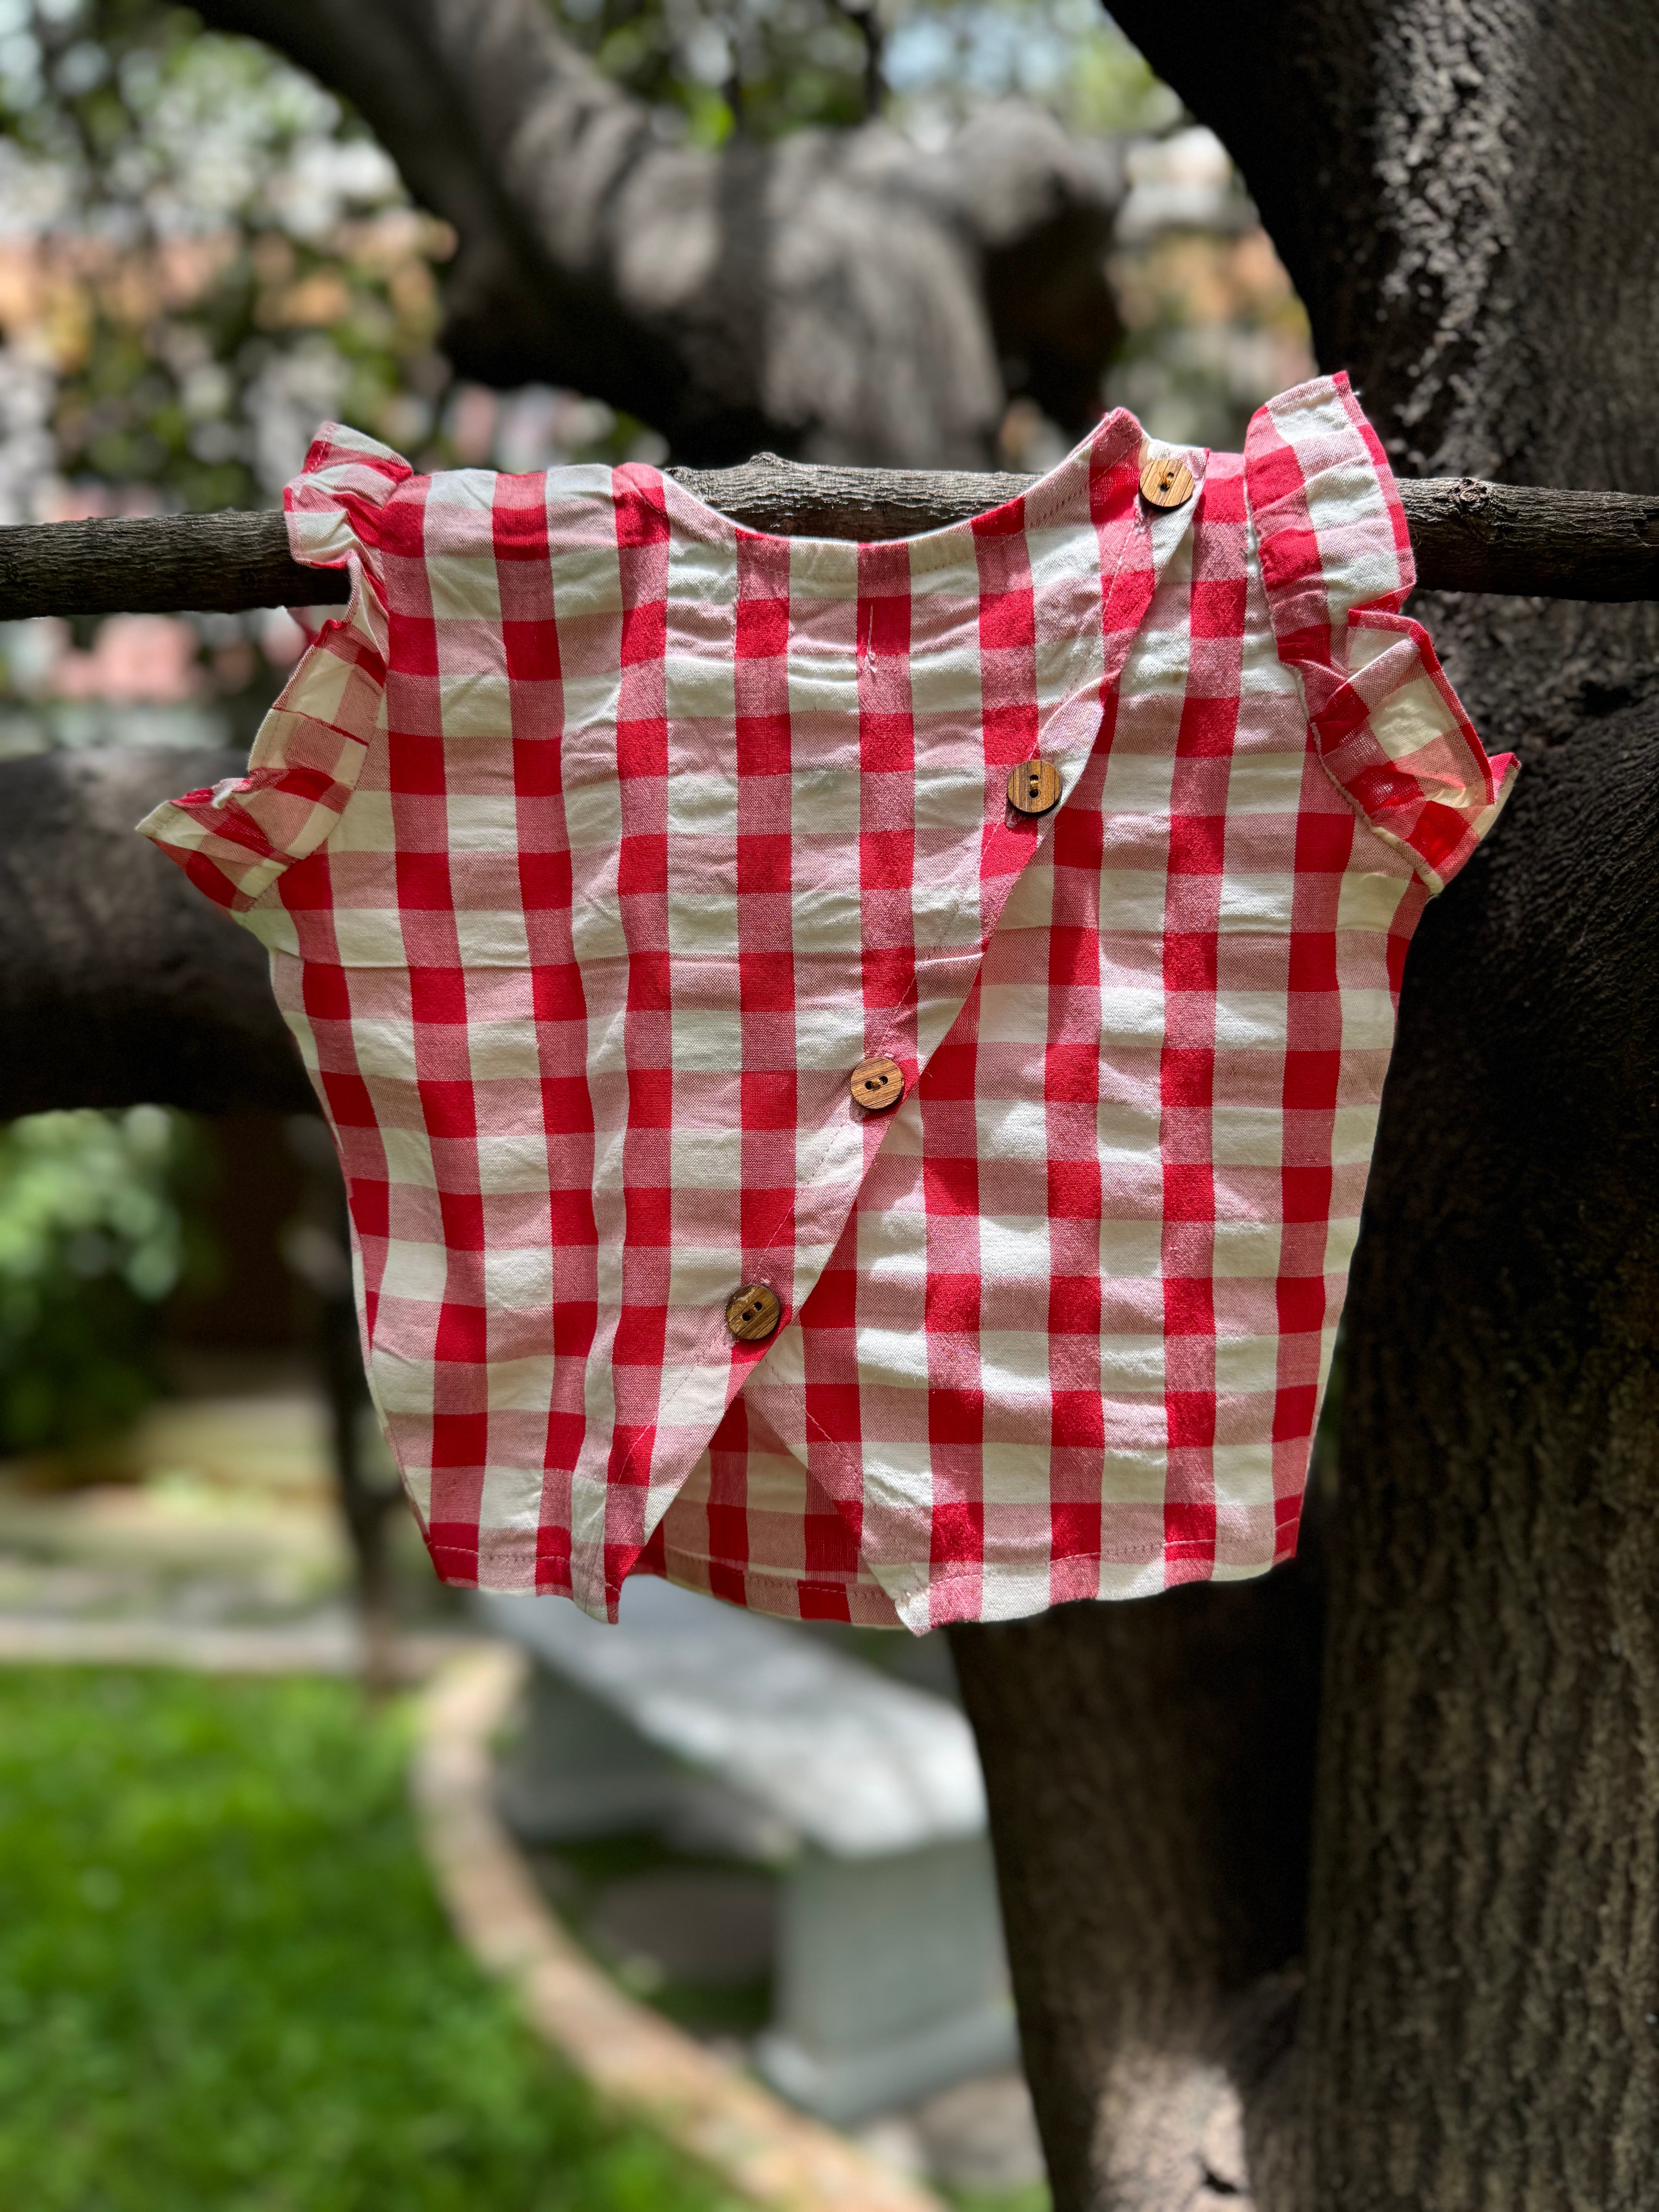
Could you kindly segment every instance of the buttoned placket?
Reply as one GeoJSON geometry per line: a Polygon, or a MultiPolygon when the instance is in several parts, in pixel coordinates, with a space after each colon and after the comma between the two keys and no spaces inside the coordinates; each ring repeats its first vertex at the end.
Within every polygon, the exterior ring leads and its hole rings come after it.
{"type": "MultiPolygon", "coordinates": [[[[1053,780],[1054,794],[1039,814],[1012,806],[1010,772],[999,771],[986,814],[978,896],[988,879],[1000,893],[972,949],[957,956],[917,953],[938,999],[928,1025],[933,1044],[943,1038],[969,994],[1003,903],[1086,763],[1100,728],[1100,686],[1115,681],[1163,572],[1190,526],[1206,456],[1182,458],[1188,490],[1182,501],[1161,505],[1145,497],[1145,444],[1136,437],[1115,461],[1124,503],[1116,537],[1103,563],[1096,532],[1079,520],[1091,551],[1094,617],[1111,642],[1092,690],[1060,702],[1044,724],[1040,797],[1053,780]],[[1007,803],[999,821],[998,800],[1007,803]]],[[[830,1223],[810,1240],[814,1249],[830,1251],[893,1113],[924,1071],[932,1045],[918,1052],[913,1077],[891,1053],[877,1053],[848,1072],[846,1105],[833,1109],[815,1170],[796,1194],[797,1247],[800,1216],[823,1199],[835,1206],[830,1223]],[[835,1173],[829,1164],[842,1130],[859,1133],[860,1168],[857,1182],[835,1173]],[[855,1088],[869,1068],[879,1065],[889,1107],[872,1112],[855,1088]]],[[[719,1314],[721,1350],[702,1371],[731,1378],[707,1427],[710,1435],[728,1401],[790,1337],[811,1285],[798,1285],[793,1249],[784,1254],[757,1250],[719,1314]],[[764,1291],[778,1310],[773,1319],[770,1303],[740,1330],[732,1318],[764,1291]]],[[[861,599],[854,629],[855,659],[862,669],[877,657],[875,617],[861,599]]],[[[605,1596],[613,1613],[620,1585],[611,1583],[605,1596]]]]}

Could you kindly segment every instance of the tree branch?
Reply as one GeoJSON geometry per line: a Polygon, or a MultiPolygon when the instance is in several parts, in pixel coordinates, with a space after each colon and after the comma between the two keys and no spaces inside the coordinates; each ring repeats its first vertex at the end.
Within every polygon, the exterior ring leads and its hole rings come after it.
{"type": "Polygon", "coordinates": [[[350,590],[346,572],[319,570],[292,561],[283,514],[266,510],[151,518],[116,518],[0,528],[0,621],[49,615],[240,611],[276,606],[344,603],[350,590]]]}
{"type": "Polygon", "coordinates": [[[315,1107],[305,1072],[270,994],[265,951],[246,932],[234,927],[132,825],[159,802],[186,788],[239,773],[245,761],[229,750],[124,747],[63,750],[0,761],[0,1119],[59,1108],[164,1103],[208,1113],[253,1105],[289,1113],[315,1107]]]}
{"type": "MultiPolygon", "coordinates": [[[[46,614],[217,611],[343,602],[349,589],[344,572],[302,568],[290,559],[283,516],[267,512],[95,520],[0,528],[0,621],[46,614]]],[[[1549,489],[1442,478],[1401,483],[1423,588],[1612,602],[1659,599],[1659,495],[1549,489]]],[[[772,533],[864,541],[915,534],[968,518],[1016,496],[1036,479],[1027,476],[811,467],[763,453],[729,471],[673,472],[689,490],[741,525],[772,533]]]]}
{"type": "Polygon", "coordinates": [[[849,132],[802,131],[774,146],[735,139],[719,150],[665,143],[648,106],[601,75],[557,30],[542,0],[200,0],[199,11],[214,27],[264,39],[354,102],[419,201],[456,227],[460,247],[447,279],[444,349],[461,374],[504,386],[539,380],[581,390],[642,418],[667,436],[678,459],[719,464],[769,443],[817,459],[972,465],[989,457],[1006,403],[1005,378],[1069,429],[1081,430],[1121,329],[1103,269],[1121,187],[1121,162],[1111,144],[1073,142],[1038,108],[1009,102],[982,115],[963,142],[929,153],[878,125],[849,132]]]}

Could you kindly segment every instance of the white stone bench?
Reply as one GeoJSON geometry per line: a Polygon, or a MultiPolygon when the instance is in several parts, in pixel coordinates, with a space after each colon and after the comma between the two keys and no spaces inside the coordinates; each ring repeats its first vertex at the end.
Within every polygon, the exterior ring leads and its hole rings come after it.
{"type": "Polygon", "coordinates": [[[643,1577],[627,1584],[617,1627],[597,1625],[563,1599],[483,1596],[474,1601],[489,1630],[527,1646],[537,1662],[525,1732],[502,1769],[502,1812],[521,1836],[546,1843],[653,1828],[681,1843],[722,1845],[775,1862],[782,1886],[773,2017],[754,2054],[762,2073],[796,2102],[837,2124],[854,2123],[1014,2060],[1016,2042],[976,1753],[965,1719],[949,1700],[890,1677],[806,1632],[643,1577]]]}

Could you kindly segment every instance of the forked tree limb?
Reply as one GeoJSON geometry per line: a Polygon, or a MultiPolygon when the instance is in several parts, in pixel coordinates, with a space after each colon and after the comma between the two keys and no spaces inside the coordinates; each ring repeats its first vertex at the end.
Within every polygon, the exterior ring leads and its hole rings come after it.
{"type": "Polygon", "coordinates": [[[650,104],[607,77],[563,35],[546,0],[203,0],[198,11],[213,28],[264,39],[349,101],[394,162],[413,198],[454,226],[459,247],[445,274],[442,350],[459,374],[503,388],[536,380],[580,390],[653,424],[688,461],[719,466],[767,445],[815,459],[975,467],[989,461],[1008,398],[1024,393],[1074,435],[1087,426],[1102,372],[1122,333],[1104,266],[1126,179],[1115,140],[1072,137],[1033,102],[999,101],[942,147],[924,148],[879,122],[853,131],[802,130],[764,144],[738,131],[717,149],[665,142],[650,104]]]}
{"type": "MultiPolygon", "coordinates": [[[[343,602],[349,588],[343,573],[305,568],[290,559],[283,516],[270,510],[12,526],[0,531],[0,620],[47,614],[228,611],[343,602]]],[[[1424,588],[1613,602],[1659,599],[1659,495],[1550,489],[1437,477],[1400,485],[1424,588]]],[[[771,532],[865,541],[910,535],[967,518],[1012,498],[1035,480],[1032,477],[802,465],[765,453],[735,468],[714,471],[676,471],[679,481],[709,505],[746,526],[771,532]]]]}

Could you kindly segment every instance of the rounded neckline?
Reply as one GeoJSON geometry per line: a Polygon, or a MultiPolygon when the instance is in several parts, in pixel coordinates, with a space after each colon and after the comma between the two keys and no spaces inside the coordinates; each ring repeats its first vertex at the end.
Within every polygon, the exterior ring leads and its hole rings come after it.
{"type": "MultiPolygon", "coordinates": [[[[1097,466],[1111,467],[1146,443],[1146,435],[1135,416],[1121,406],[1103,416],[1066,455],[1023,491],[988,509],[908,537],[869,540],[780,534],[750,528],[720,512],[663,469],[653,471],[661,483],[666,514],[699,537],[730,548],[742,540],[787,553],[793,549],[854,556],[863,551],[889,553],[941,547],[955,540],[969,539],[988,524],[1010,520],[1018,509],[1027,526],[1040,520],[1079,487],[1085,490],[1097,466]]],[[[1169,449],[1190,456],[1199,449],[1173,447],[1169,449]]]]}

